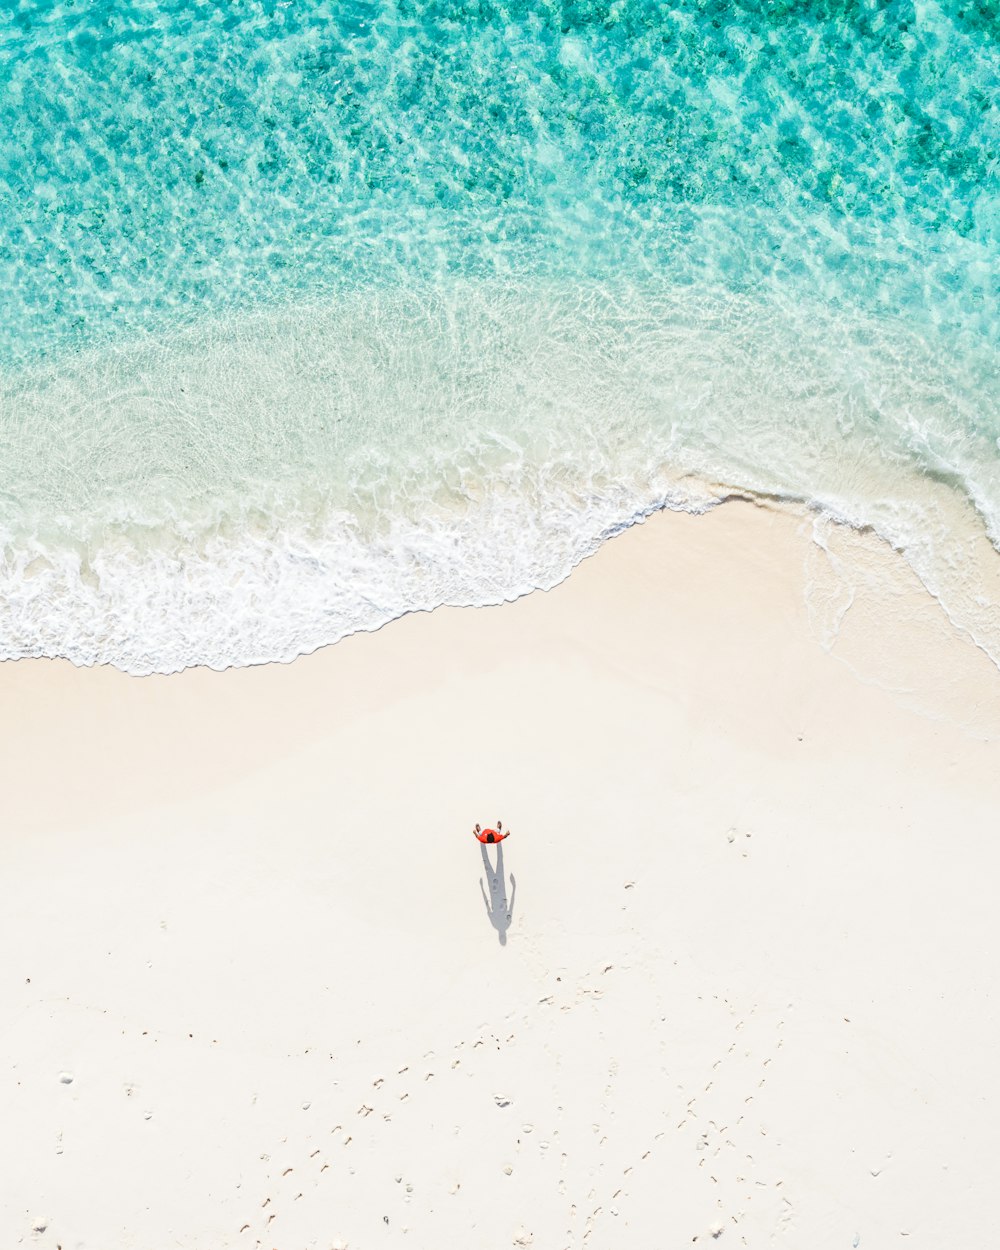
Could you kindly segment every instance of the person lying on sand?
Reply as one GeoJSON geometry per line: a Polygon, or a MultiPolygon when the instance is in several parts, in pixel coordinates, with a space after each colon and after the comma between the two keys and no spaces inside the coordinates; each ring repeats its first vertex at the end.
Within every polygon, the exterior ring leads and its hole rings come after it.
{"type": "Polygon", "coordinates": [[[481,843],[486,844],[492,844],[501,842],[510,836],[510,832],[502,833],[502,822],[498,820],[496,830],[488,828],[483,831],[477,822],[474,829],[474,834],[481,843]]]}

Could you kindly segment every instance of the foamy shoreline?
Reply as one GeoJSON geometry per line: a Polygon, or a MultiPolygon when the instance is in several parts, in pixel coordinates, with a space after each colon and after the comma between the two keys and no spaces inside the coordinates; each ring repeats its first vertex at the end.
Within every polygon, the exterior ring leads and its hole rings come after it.
{"type": "Polygon", "coordinates": [[[82,666],[107,663],[136,675],[290,660],[413,611],[501,603],[561,581],[611,535],[660,506],[700,511],[728,493],[807,502],[816,513],[874,532],[902,552],[946,609],[1000,662],[1000,623],[976,603],[1000,598],[1000,487],[994,427],[1000,430],[988,343],[969,355],[937,336],[923,337],[907,320],[836,314],[797,299],[782,310],[758,299],[624,279],[608,283],[481,282],[408,287],[220,319],[66,355],[25,374],[0,370],[0,438],[11,444],[0,503],[0,654],[6,658],[60,657],[82,666]]]}
{"type": "Polygon", "coordinates": [[[0,1057],[11,1076],[3,1099],[1,1243],[45,1248],[430,1246],[645,1247],[653,1241],[801,1247],[976,1245],[989,1223],[998,1094],[992,1052],[999,1022],[992,884],[1000,856],[991,836],[1000,797],[1000,673],[946,618],[899,557],[870,538],[837,528],[827,555],[811,541],[813,518],[732,502],[700,517],[664,512],[614,539],[556,588],[495,609],[413,615],[286,665],[142,679],[45,660],[1,665],[4,820],[0,933],[7,971],[0,1057]],[[505,947],[484,907],[503,901],[468,830],[499,815],[513,831],[503,866],[517,881],[505,947]]]}

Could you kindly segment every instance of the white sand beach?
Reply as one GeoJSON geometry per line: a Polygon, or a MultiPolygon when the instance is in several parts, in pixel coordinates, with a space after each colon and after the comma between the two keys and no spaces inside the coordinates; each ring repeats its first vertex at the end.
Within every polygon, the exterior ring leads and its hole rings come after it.
{"type": "Polygon", "coordinates": [[[948,622],[894,554],[867,537],[837,537],[861,576],[853,596],[832,581],[806,516],[733,501],[702,517],[663,513],[609,542],[559,587],[498,608],[416,614],[284,666],[138,679],[46,661],[0,665],[2,712],[0,1106],[0,1247],[76,1250],[380,1249],[662,1250],[695,1244],[821,1250],[938,1250],[989,1244],[1000,1135],[997,813],[1000,809],[1000,672],[948,622]],[[470,829],[500,819],[513,831],[496,881],[470,829]]]}

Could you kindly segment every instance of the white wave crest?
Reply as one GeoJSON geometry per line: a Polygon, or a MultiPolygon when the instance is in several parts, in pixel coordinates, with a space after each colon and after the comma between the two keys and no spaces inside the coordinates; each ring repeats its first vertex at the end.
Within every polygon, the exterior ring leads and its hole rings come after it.
{"type": "Polygon", "coordinates": [[[1000,632],[991,619],[988,558],[977,546],[977,574],[929,491],[940,489],[962,509],[976,508],[980,536],[1000,534],[1000,420],[995,355],[973,336],[929,342],[900,325],[690,288],[497,282],[395,291],[371,290],[317,304],[192,325],[162,339],[106,347],[0,378],[0,655],[67,657],[79,664],[110,663],[135,674],[284,660],[405,613],[446,604],[490,604],[556,583],[608,536],[659,506],[705,508],[717,496],[695,481],[800,500],[856,526],[871,525],[902,551],[955,618],[995,658],[1000,657],[1000,632]]]}

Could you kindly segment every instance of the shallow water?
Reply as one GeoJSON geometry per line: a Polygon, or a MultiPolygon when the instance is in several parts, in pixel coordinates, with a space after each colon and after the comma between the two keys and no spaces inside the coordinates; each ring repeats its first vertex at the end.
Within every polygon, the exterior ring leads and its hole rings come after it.
{"type": "Polygon", "coordinates": [[[961,558],[975,526],[1000,543],[1000,197],[1000,20],[989,5],[741,4],[310,4],[26,4],[0,14],[0,528],[0,655],[58,655],[145,672],[285,659],[418,607],[496,602],[557,581],[608,536],[659,506],[706,508],[719,494],[708,483],[798,499],[854,525],[872,525],[899,547],[963,628],[1000,659],[982,567],[961,558]]]}

